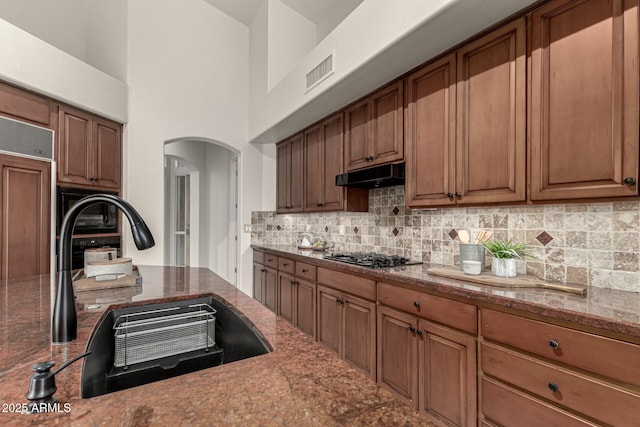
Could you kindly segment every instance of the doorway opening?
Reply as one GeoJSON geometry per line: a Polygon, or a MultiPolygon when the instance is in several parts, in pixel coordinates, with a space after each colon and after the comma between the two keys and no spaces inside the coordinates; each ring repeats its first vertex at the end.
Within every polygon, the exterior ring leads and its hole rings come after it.
{"type": "Polygon", "coordinates": [[[164,256],[166,265],[201,267],[206,267],[236,286],[239,255],[239,244],[238,174],[239,156],[236,151],[216,141],[199,138],[180,138],[165,142],[165,252],[164,256]]]}

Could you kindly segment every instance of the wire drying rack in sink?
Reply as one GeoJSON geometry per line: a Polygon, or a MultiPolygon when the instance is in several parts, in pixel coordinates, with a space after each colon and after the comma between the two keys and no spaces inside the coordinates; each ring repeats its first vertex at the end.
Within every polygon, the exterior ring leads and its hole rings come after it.
{"type": "Polygon", "coordinates": [[[195,305],[179,306],[122,315],[117,318],[114,325],[115,349],[114,366],[125,369],[131,365],[198,350],[204,350],[208,352],[215,344],[215,316],[216,310],[207,304],[193,304],[195,305]]]}

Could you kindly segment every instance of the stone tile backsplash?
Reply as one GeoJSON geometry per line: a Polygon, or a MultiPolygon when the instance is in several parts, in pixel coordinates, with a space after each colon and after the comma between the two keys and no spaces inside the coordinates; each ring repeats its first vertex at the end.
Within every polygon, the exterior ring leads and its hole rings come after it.
{"type": "Polygon", "coordinates": [[[564,281],[594,286],[640,292],[640,201],[583,204],[451,208],[427,210],[410,210],[404,207],[404,186],[369,190],[369,213],[336,212],[326,213],[278,215],[271,211],[252,212],[252,242],[267,244],[297,244],[302,232],[311,232],[334,244],[334,251],[370,251],[401,255],[426,262],[448,265],[459,265],[458,229],[490,229],[498,239],[511,239],[526,243],[535,259],[518,262],[518,271],[546,279],[564,281]]]}

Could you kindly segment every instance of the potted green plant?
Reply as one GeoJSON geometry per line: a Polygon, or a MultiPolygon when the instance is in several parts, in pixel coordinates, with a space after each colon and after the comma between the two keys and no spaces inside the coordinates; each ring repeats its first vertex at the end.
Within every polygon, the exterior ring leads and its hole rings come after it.
{"type": "Polygon", "coordinates": [[[528,252],[526,244],[513,242],[513,239],[505,240],[494,239],[483,243],[486,249],[490,252],[493,257],[492,266],[492,273],[495,275],[505,277],[515,277],[517,274],[515,260],[524,258],[530,256],[528,252]]]}

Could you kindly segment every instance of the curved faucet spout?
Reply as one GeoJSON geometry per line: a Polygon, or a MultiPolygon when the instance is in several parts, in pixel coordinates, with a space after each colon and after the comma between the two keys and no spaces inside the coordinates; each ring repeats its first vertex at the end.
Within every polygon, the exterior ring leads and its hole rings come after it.
{"type": "Polygon", "coordinates": [[[91,205],[98,203],[106,203],[114,205],[122,211],[127,218],[130,224],[134,241],[139,250],[147,249],[155,245],[154,239],[149,229],[142,218],[133,206],[120,197],[109,194],[96,194],[85,197],[71,207],[62,221],[58,245],[58,283],[52,323],[52,343],[65,343],[75,340],[77,336],[77,319],[71,271],[71,244],[74,226],[78,217],[83,210],[91,205]]]}

